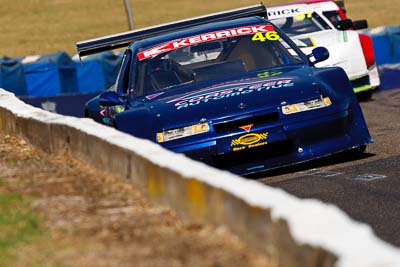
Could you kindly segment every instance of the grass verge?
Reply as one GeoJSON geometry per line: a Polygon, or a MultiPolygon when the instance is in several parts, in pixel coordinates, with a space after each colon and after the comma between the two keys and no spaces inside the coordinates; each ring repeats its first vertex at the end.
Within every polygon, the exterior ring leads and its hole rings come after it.
{"type": "MultiPolygon", "coordinates": [[[[108,0],[87,0],[83,1],[69,0],[20,0],[16,1],[0,0],[0,21],[2,37],[0,39],[0,56],[18,57],[22,56],[53,53],[57,51],[65,51],[71,55],[76,53],[75,43],[82,40],[127,31],[128,25],[122,1],[108,0]]],[[[237,0],[225,1],[205,0],[201,1],[189,0],[155,1],[137,0],[130,0],[135,29],[160,23],[196,16],[218,11],[257,4],[261,1],[247,0],[237,0]]],[[[368,19],[370,27],[374,27],[386,25],[399,25],[398,14],[400,10],[400,0],[367,1],[363,0],[345,0],[346,6],[350,19],[368,19]]],[[[268,6],[291,2],[293,0],[269,0],[263,2],[268,6]]]]}
{"type": "Polygon", "coordinates": [[[31,203],[29,198],[25,197],[18,193],[9,192],[5,189],[6,185],[3,179],[0,179],[0,266],[12,266],[13,256],[12,250],[14,250],[20,245],[28,243],[32,241],[34,237],[39,236],[42,232],[39,226],[39,218],[33,211],[31,207],[31,203]]]}

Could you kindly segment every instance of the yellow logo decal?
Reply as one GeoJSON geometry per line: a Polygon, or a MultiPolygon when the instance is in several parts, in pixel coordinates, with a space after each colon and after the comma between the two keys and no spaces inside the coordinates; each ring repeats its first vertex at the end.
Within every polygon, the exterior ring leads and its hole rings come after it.
{"type": "Polygon", "coordinates": [[[272,71],[272,72],[267,71],[262,73],[257,74],[257,77],[260,78],[265,78],[279,75],[283,73],[284,72],[278,71],[280,72],[276,71],[272,71]]]}
{"type": "Polygon", "coordinates": [[[249,146],[253,144],[257,143],[263,140],[266,140],[268,136],[268,132],[264,133],[260,133],[262,134],[255,133],[251,133],[241,136],[237,139],[232,140],[231,143],[231,147],[234,146],[242,145],[245,146],[249,146]]]}

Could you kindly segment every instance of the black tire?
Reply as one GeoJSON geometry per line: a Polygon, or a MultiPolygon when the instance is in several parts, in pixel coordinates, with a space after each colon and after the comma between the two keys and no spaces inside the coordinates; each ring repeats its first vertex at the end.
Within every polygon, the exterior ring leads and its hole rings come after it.
{"type": "Polygon", "coordinates": [[[359,101],[367,101],[371,99],[373,94],[373,90],[367,90],[369,91],[365,91],[358,93],[357,92],[357,97],[359,101]]]}
{"type": "Polygon", "coordinates": [[[350,157],[357,157],[364,153],[366,151],[367,145],[363,145],[358,147],[357,147],[345,152],[346,155],[350,157]]]}

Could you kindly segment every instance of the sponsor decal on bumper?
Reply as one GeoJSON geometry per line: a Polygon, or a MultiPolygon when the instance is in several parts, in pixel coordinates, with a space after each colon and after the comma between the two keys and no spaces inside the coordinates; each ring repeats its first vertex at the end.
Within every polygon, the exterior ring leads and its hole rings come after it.
{"type": "Polygon", "coordinates": [[[266,133],[250,133],[243,135],[236,139],[233,139],[231,142],[232,151],[239,151],[248,148],[256,147],[264,145],[265,145],[269,142],[266,141],[268,137],[268,132],[264,132],[266,133]]]}

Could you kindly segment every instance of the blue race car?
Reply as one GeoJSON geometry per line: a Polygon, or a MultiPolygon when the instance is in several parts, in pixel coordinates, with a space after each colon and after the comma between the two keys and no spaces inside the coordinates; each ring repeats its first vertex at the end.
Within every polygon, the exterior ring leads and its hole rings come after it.
{"type": "Polygon", "coordinates": [[[82,42],[76,45],[81,56],[128,45],[124,55],[117,81],[113,87],[87,103],[85,112],[86,116],[135,136],[151,140],[172,151],[183,153],[192,158],[241,175],[249,174],[311,160],[347,150],[362,151],[372,140],[356,97],[344,70],[338,67],[324,68],[314,68],[315,64],[328,58],[329,54],[325,48],[316,47],[308,57],[277,27],[264,18],[266,13],[265,6],[260,5],[215,14],[82,42]]]}

